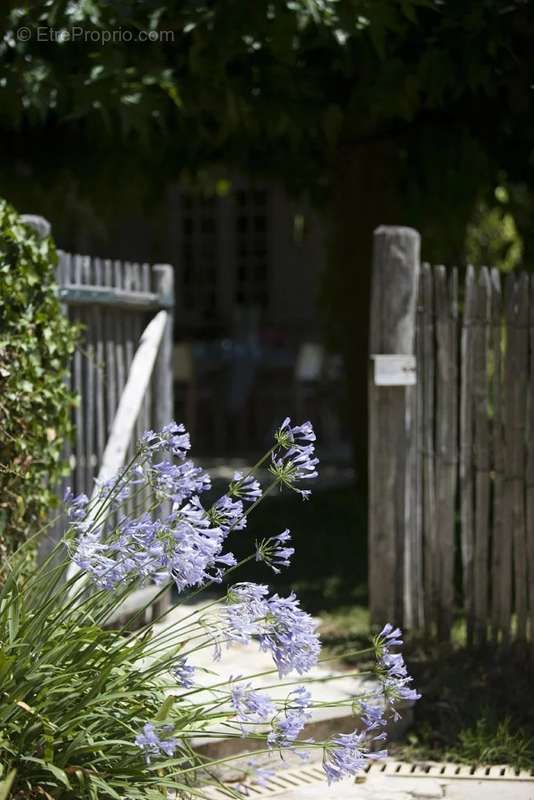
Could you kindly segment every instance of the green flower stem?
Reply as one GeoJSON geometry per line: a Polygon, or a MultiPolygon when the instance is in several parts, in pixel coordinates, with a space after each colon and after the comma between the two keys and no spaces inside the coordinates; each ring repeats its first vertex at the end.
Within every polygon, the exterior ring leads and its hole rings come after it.
{"type": "MultiPolygon", "coordinates": [[[[247,680],[251,680],[260,677],[265,677],[263,676],[278,674],[278,670],[275,666],[274,668],[251,674],[246,676],[247,680]]],[[[206,687],[198,687],[190,690],[182,694],[181,697],[188,697],[201,691],[205,691],[206,687]]],[[[317,663],[325,663],[329,661],[337,660],[338,656],[330,656],[328,657],[320,658],[317,663]]],[[[365,654],[373,651],[373,648],[368,648],[357,651],[353,651],[351,655],[365,654]]],[[[227,685],[232,681],[224,681],[208,687],[211,689],[227,685]]],[[[370,674],[372,673],[359,672],[360,675],[370,674]]]]}

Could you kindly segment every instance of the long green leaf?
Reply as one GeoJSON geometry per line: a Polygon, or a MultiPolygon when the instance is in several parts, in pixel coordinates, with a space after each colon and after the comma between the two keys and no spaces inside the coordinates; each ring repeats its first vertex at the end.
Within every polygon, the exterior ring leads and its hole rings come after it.
{"type": "Polygon", "coordinates": [[[6,800],[9,796],[10,790],[16,776],[16,771],[14,768],[0,784],[0,800],[6,800]]]}

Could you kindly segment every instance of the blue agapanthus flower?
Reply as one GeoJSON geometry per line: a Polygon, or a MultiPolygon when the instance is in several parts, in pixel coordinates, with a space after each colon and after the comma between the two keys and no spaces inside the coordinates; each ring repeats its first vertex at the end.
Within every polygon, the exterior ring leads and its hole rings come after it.
{"type": "Polygon", "coordinates": [[[281,677],[293,671],[303,674],[311,669],[317,662],[320,651],[320,644],[317,632],[317,622],[308,614],[301,609],[297,598],[293,593],[284,599],[276,593],[269,598],[267,586],[244,583],[233,586],[229,596],[229,602],[224,611],[225,633],[227,640],[245,643],[256,637],[262,650],[270,651],[281,677]]]}
{"type": "Polygon", "coordinates": [[[77,522],[85,518],[87,511],[87,507],[89,503],[89,499],[86,494],[82,493],[76,496],[73,495],[72,489],[69,486],[64,493],[63,501],[66,507],[69,520],[77,522]]]}
{"type": "MultiPolygon", "coordinates": [[[[247,517],[244,504],[253,504],[262,497],[262,489],[252,474],[235,473],[227,492],[208,509],[203,506],[199,496],[211,486],[208,474],[186,457],[190,448],[189,436],[183,425],[172,422],[159,432],[145,431],[139,444],[137,461],[118,476],[98,487],[91,504],[85,495],[67,497],[72,528],[77,535],[73,556],[74,563],[89,573],[100,588],[110,589],[136,581],[174,581],[179,592],[213,581],[220,581],[227,569],[236,563],[232,553],[224,551],[224,541],[230,532],[245,529],[247,517]],[[144,487],[151,488],[158,501],[171,501],[171,515],[145,513],[136,517],[121,515],[121,506],[128,497],[141,495],[144,487]],[[106,507],[116,514],[105,514],[106,507]],[[173,458],[161,457],[166,453],[173,458]]],[[[312,459],[314,433],[310,423],[292,427],[286,419],[277,433],[273,457],[281,465],[275,480],[307,495],[295,484],[301,478],[314,477],[316,459],[312,459]]],[[[286,531],[273,539],[273,547],[268,562],[275,571],[288,564],[293,549],[286,546],[290,532],[286,531]]]]}
{"type": "Polygon", "coordinates": [[[245,528],[246,524],[246,518],[242,501],[238,499],[234,500],[228,495],[224,495],[216,501],[208,513],[210,518],[214,524],[221,528],[225,536],[232,530],[241,530],[245,528]]]}
{"type": "Polygon", "coordinates": [[[257,723],[264,722],[272,717],[274,713],[274,704],[271,698],[267,694],[254,690],[249,682],[248,684],[234,686],[231,691],[231,702],[236,714],[237,719],[242,723],[257,723]]]}
{"type": "Polygon", "coordinates": [[[180,686],[184,688],[191,688],[194,686],[193,677],[196,671],[196,668],[188,662],[187,658],[182,656],[178,658],[171,668],[170,671],[172,675],[180,686]]]}
{"type": "Polygon", "coordinates": [[[345,777],[352,777],[364,770],[370,760],[378,760],[388,756],[385,750],[371,752],[367,743],[367,730],[345,734],[339,734],[333,737],[324,749],[323,768],[329,784],[340,780],[345,777]]]}
{"type": "Polygon", "coordinates": [[[145,755],[146,762],[150,763],[152,758],[160,757],[162,754],[172,758],[178,745],[177,739],[172,736],[174,729],[174,725],[163,724],[156,727],[153,723],[148,723],[144,725],[142,733],[137,735],[135,739],[135,744],[142,749],[145,755]]]}
{"type": "Polygon", "coordinates": [[[280,573],[282,567],[286,567],[290,566],[290,559],[295,551],[293,547],[288,547],[287,544],[291,539],[291,535],[289,529],[285,529],[282,533],[256,544],[256,561],[262,561],[269,565],[276,574],[280,573]]]}
{"type": "Polygon", "coordinates": [[[244,477],[241,472],[234,472],[233,480],[230,484],[228,494],[234,498],[240,499],[244,502],[253,503],[259,500],[262,496],[262,489],[259,481],[250,474],[244,477]]]}
{"type": "Polygon", "coordinates": [[[180,459],[184,459],[191,447],[189,435],[182,424],[178,424],[173,421],[162,428],[161,432],[156,432],[149,430],[142,435],[140,444],[143,451],[148,452],[163,450],[180,459]]]}
{"type": "Polygon", "coordinates": [[[375,639],[375,648],[377,659],[378,673],[381,680],[382,692],[393,712],[394,719],[398,719],[400,715],[396,707],[400,703],[412,702],[420,698],[420,694],[410,685],[414,680],[408,673],[402,654],[397,652],[392,652],[392,648],[398,647],[403,644],[401,630],[387,623],[375,639]]]}
{"type": "Polygon", "coordinates": [[[198,495],[211,489],[211,480],[208,474],[201,468],[195,465],[193,461],[186,460],[178,464],[165,460],[149,466],[147,470],[148,481],[153,487],[158,495],[162,498],[171,500],[175,504],[180,504],[194,495],[198,495]]]}
{"type": "Polygon", "coordinates": [[[286,417],[275,434],[275,440],[278,445],[287,449],[294,447],[306,447],[311,443],[315,442],[316,436],[310,420],[300,425],[292,426],[290,417],[286,417]]]}
{"type": "Polygon", "coordinates": [[[306,724],[311,717],[309,711],[312,701],[311,694],[302,686],[291,692],[286,701],[284,712],[277,718],[273,722],[272,729],[267,738],[268,747],[276,748],[285,748],[290,747],[300,735],[306,724]]]}

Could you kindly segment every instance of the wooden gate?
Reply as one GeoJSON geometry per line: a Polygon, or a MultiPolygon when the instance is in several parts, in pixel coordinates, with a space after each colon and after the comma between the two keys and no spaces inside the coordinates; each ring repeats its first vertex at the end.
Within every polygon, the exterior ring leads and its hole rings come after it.
{"type": "Polygon", "coordinates": [[[375,233],[371,314],[371,356],[396,355],[416,361],[416,380],[412,383],[393,371],[388,385],[382,385],[376,365],[371,371],[369,382],[370,414],[370,571],[371,614],[377,624],[389,619],[443,638],[449,637],[455,609],[465,616],[468,642],[534,640],[534,279],[522,271],[502,276],[497,269],[451,269],[419,263],[419,234],[407,228],[379,228],[375,233]]]}
{"type": "MultiPolygon", "coordinates": [[[[79,345],[73,357],[70,379],[71,388],[77,399],[73,412],[74,438],[65,447],[65,456],[72,470],[64,479],[61,493],[69,485],[75,493],[93,494],[95,479],[106,480],[118,471],[127,458],[132,456],[135,442],[144,430],[161,428],[173,418],[172,340],[172,313],[174,304],[173,269],[170,265],[154,265],[115,261],[60,252],[57,275],[60,299],[69,318],[81,328],[79,345]]],[[[59,522],[48,541],[47,549],[61,536],[63,525],[59,522]]]]}

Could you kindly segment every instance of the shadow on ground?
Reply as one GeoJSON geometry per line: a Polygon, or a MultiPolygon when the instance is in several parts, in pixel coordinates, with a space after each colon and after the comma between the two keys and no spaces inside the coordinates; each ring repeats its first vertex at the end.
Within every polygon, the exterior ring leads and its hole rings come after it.
{"type": "Polygon", "coordinates": [[[246,565],[238,574],[238,580],[251,580],[267,583],[278,592],[296,591],[304,608],[312,613],[349,604],[365,604],[367,600],[367,524],[365,507],[358,498],[352,486],[315,490],[311,500],[305,502],[298,494],[288,491],[266,498],[250,517],[245,531],[231,534],[227,547],[240,559],[253,552],[255,541],[280,533],[286,528],[290,528],[295,552],[291,566],[276,576],[265,564],[254,562],[246,565]]]}

